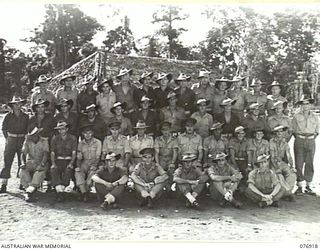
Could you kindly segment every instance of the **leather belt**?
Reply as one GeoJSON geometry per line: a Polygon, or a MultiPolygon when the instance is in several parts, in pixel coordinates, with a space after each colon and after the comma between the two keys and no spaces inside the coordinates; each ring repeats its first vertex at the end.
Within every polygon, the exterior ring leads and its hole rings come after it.
{"type": "Polygon", "coordinates": [[[297,135],[298,138],[305,139],[315,139],[315,136],[314,135],[310,136],[297,135]]]}
{"type": "Polygon", "coordinates": [[[70,160],[73,158],[71,156],[63,157],[62,156],[58,156],[57,159],[60,160],[70,160]]]}
{"type": "Polygon", "coordinates": [[[8,131],[8,136],[18,138],[25,137],[25,134],[17,134],[9,133],[8,131]]]}

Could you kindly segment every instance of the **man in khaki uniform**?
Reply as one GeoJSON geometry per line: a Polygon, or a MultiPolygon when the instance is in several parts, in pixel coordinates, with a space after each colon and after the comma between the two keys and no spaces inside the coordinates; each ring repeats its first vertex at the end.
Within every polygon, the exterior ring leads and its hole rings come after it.
{"type": "Polygon", "coordinates": [[[181,160],[182,164],[179,168],[175,170],[173,177],[173,181],[177,184],[178,189],[186,198],[186,206],[189,207],[197,208],[200,206],[196,199],[201,192],[205,186],[206,181],[208,180],[208,176],[203,172],[196,166],[195,161],[197,159],[197,155],[193,154],[187,154],[182,156],[181,160]]]}
{"type": "Polygon", "coordinates": [[[154,162],[154,156],[155,152],[153,148],[145,148],[140,151],[140,153],[142,156],[142,162],[138,163],[135,167],[132,173],[131,177],[134,184],[136,190],[143,200],[141,206],[147,205],[148,209],[153,207],[153,202],[155,198],[160,196],[160,192],[161,192],[164,186],[166,181],[168,180],[168,176],[166,172],[160,165],[154,162]]]}

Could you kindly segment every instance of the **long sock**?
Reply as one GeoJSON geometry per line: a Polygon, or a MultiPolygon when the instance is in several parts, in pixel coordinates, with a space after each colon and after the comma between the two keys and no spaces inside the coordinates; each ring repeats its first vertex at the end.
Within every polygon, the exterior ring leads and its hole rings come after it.
{"type": "Polygon", "coordinates": [[[192,196],[190,192],[185,195],[186,197],[190,202],[191,203],[193,203],[196,199],[192,196]]]}

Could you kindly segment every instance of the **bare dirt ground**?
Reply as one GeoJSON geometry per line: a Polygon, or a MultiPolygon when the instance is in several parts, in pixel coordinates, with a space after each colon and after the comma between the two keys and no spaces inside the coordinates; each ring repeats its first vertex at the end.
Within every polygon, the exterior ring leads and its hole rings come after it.
{"type": "MultiPolygon", "coordinates": [[[[68,193],[68,201],[61,203],[56,203],[54,193],[47,194],[42,191],[36,193],[37,201],[28,205],[23,199],[22,192],[18,188],[20,179],[16,178],[17,165],[16,161],[13,166],[13,177],[9,182],[7,194],[0,194],[0,241],[31,240],[131,240],[139,241],[152,240],[160,241],[167,240],[187,240],[249,242],[275,242],[320,243],[320,197],[314,197],[306,195],[297,197],[297,202],[283,201],[281,209],[272,207],[261,209],[247,202],[243,209],[239,210],[231,207],[221,208],[214,202],[204,195],[199,199],[204,211],[190,210],[184,207],[184,201],[165,198],[160,199],[153,210],[139,208],[135,193],[126,193],[120,204],[120,208],[115,210],[101,211],[93,193],[91,203],[78,203],[76,193],[68,193]]],[[[318,146],[315,168],[316,174],[315,183],[316,191],[320,194],[319,176],[320,150],[318,146]]],[[[0,137],[0,160],[3,165],[4,138],[0,137]]]]}

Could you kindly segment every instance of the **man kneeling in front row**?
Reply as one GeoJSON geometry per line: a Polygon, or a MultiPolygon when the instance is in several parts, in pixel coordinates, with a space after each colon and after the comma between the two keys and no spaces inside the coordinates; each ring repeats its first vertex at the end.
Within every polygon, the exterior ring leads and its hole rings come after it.
{"type": "Polygon", "coordinates": [[[128,179],[127,171],[123,168],[123,164],[121,160],[121,155],[111,152],[105,155],[105,161],[103,165],[99,167],[99,170],[92,176],[92,180],[94,181],[97,194],[99,202],[103,202],[100,207],[105,210],[109,207],[115,208],[119,207],[116,202],[123,193],[125,188],[125,184],[127,183],[128,179]]]}
{"type": "Polygon", "coordinates": [[[164,169],[158,164],[154,162],[155,149],[151,148],[144,148],[139,152],[142,157],[142,162],[138,163],[135,167],[132,173],[131,177],[134,184],[135,189],[142,198],[141,206],[147,205],[148,209],[153,207],[153,200],[157,197],[159,197],[161,192],[169,177],[164,169]]]}

